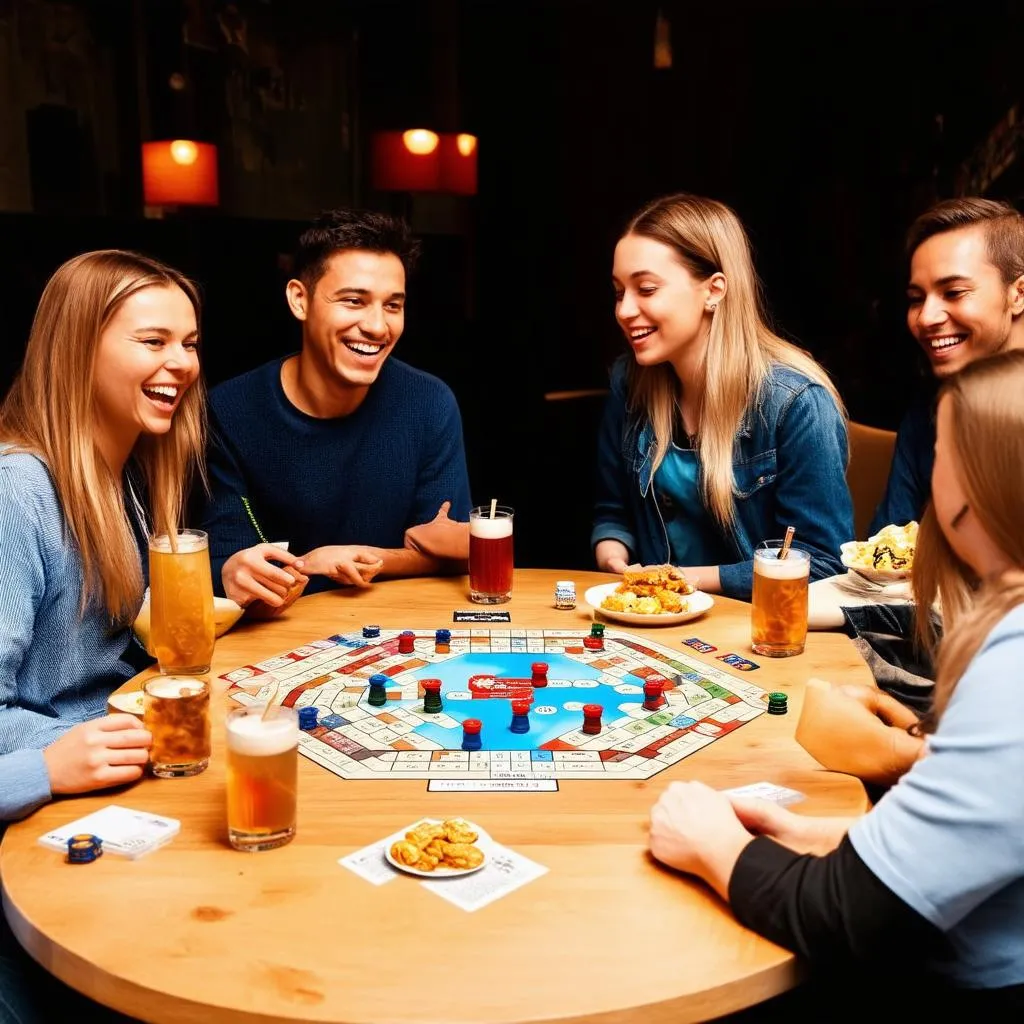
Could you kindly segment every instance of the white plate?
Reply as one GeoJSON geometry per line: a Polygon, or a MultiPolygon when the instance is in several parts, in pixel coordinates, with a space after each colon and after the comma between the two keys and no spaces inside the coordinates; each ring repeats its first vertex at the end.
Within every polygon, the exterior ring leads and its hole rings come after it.
{"type": "Polygon", "coordinates": [[[142,716],[144,710],[143,705],[143,690],[129,692],[111,694],[108,698],[108,704],[118,711],[142,716]]]}
{"type": "Polygon", "coordinates": [[[611,620],[631,625],[650,626],[666,626],[680,624],[697,618],[706,613],[713,605],[713,598],[708,594],[698,590],[688,595],[680,595],[688,604],[687,610],[677,613],[642,614],[609,610],[601,607],[602,601],[617,589],[620,583],[613,582],[592,587],[587,590],[584,596],[585,601],[597,612],[611,620]]]}
{"type": "Polygon", "coordinates": [[[841,562],[847,568],[874,582],[885,583],[909,579],[912,573],[911,569],[877,569],[859,564],[854,561],[857,551],[861,546],[861,542],[852,541],[841,544],[841,562]]]}
{"type": "Polygon", "coordinates": [[[390,850],[393,844],[404,839],[407,832],[422,824],[442,824],[442,819],[425,818],[414,823],[386,841],[384,847],[384,855],[389,864],[395,868],[406,873],[430,879],[461,877],[481,870],[489,861],[489,856],[482,842],[486,842],[488,838],[487,833],[477,825],[467,819],[461,819],[474,831],[478,833],[478,838],[475,844],[484,854],[484,858],[480,865],[472,868],[462,869],[439,866],[432,871],[427,871],[403,864],[392,857],[390,850]]]}

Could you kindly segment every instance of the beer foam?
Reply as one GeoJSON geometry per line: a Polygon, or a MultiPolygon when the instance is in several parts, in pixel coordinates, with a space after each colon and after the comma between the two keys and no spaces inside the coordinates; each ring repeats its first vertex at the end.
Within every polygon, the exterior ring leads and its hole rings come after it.
{"type": "MultiPolygon", "coordinates": [[[[197,532],[192,534],[180,535],[176,536],[176,545],[177,553],[192,553],[206,549],[208,545],[207,537],[205,533],[201,535],[197,532]]],[[[161,553],[172,553],[172,549],[169,535],[164,534],[150,538],[149,545],[151,549],[161,553]]]]}
{"type": "Polygon", "coordinates": [[[509,517],[497,517],[493,519],[486,517],[473,517],[470,521],[470,534],[479,538],[492,539],[500,539],[512,536],[513,532],[513,520],[509,517]]]}
{"type": "Polygon", "coordinates": [[[775,553],[766,554],[760,551],[756,553],[755,562],[755,572],[764,577],[773,579],[784,580],[800,579],[809,575],[809,558],[796,553],[792,548],[787,558],[780,561],[775,553]]]}
{"type": "Polygon", "coordinates": [[[260,713],[254,713],[230,717],[227,722],[227,738],[229,748],[234,752],[250,756],[271,756],[285,752],[296,746],[298,741],[298,723],[290,716],[271,718],[263,721],[260,713]]]}
{"type": "Polygon", "coordinates": [[[174,676],[167,676],[148,680],[146,684],[146,691],[150,696],[163,699],[183,697],[182,690],[185,697],[193,697],[202,693],[205,685],[203,681],[192,677],[174,676]]]}

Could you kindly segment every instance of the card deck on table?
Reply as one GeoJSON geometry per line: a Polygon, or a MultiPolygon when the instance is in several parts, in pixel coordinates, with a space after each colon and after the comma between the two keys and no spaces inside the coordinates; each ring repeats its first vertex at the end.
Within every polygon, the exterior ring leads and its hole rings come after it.
{"type": "Polygon", "coordinates": [[[749,671],[759,669],[759,665],[734,653],[727,653],[727,654],[716,656],[717,660],[721,660],[732,667],[742,671],[749,671]]]}
{"type": "Polygon", "coordinates": [[[78,819],[47,833],[39,838],[40,844],[66,853],[68,840],[74,835],[87,834],[98,836],[102,841],[104,851],[134,859],[146,854],[170,841],[180,830],[180,821],[152,813],[133,810],[116,805],[109,806],[78,819]]]}
{"type": "Polygon", "coordinates": [[[490,611],[470,609],[468,610],[455,610],[453,613],[453,621],[458,622],[510,622],[510,612],[506,611],[490,611]]]}
{"type": "Polygon", "coordinates": [[[724,790],[723,792],[736,796],[766,799],[784,806],[801,801],[805,798],[805,794],[796,790],[764,781],[745,785],[724,790]]]}
{"type": "Polygon", "coordinates": [[[717,647],[695,637],[682,640],[683,644],[701,653],[711,653],[717,650],[717,647]]]}

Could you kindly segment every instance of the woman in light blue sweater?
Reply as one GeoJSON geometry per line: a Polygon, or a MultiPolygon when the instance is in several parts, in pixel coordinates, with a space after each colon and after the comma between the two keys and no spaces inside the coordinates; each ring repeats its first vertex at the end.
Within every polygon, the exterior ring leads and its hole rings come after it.
{"type": "MultiPolygon", "coordinates": [[[[204,441],[204,399],[197,360],[199,301],[195,286],[175,270],[140,254],[108,249],[79,255],[61,266],[47,283],[36,311],[22,368],[0,408],[0,756],[1,819],[23,816],[56,794],[81,793],[137,780],[147,760],[148,735],[131,716],[104,717],[108,695],[142,666],[130,630],[145,591],[144,537],[178,528],[192,471],[199,467],[204,441]]],[[[0,1012],[13,999],[0,990],[0,1012]]]]}

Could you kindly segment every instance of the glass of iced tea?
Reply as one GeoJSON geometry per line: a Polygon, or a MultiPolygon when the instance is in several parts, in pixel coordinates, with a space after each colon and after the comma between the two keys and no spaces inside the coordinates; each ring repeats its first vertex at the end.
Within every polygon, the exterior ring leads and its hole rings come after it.
{"type": "Polygon", "coordinates": [[[214,605],[207,533],[196,530],[180,530],[172,537],[167,534],[151,537],[149,543],[151,646],[162,673],[178,675],[204,674],[210,670],[215,638],[214,605]]]}
{"type": "Polygon", "coordinates": [[[295,834],[296,823],[299,728],[297,710],[275,705],[264,712],[263,706],[232,708],[227,714],[227,810],[229,841],[234,850],[259,851],[276,848],[289,842],[295,834]]]}
{"type": "Polygon", "coordinates": [[[150,679],[144,684],[143,705],[143,724],[152,735],[150,764],[153,775],[163,778],[196,776],[207,768],[211,752],[210,721],[210,685],[204,680],[186,677],[159,676],[150,679]]]}
{"type": "Polygon", "coordinates": [[[512,508],[498,505],[493,508],[489,505],[475,507],[470,513],[470,534],[469,567],[470,600],[476,603],[491,604],[503,603],[511,599],[513,580],[513,520],[514,512],[512,508]]]}
{"type": "Polygon", "coordinates": [[[755,653],[769,657],[786,657],[801,654],[804,649],[808,625],[808,589],[810,557],[807,551],[790,547],[784,559],[778,558],[783,542],[779,540],[763,541],[754,552],[752,608],[752,648],[755,653]]]}

